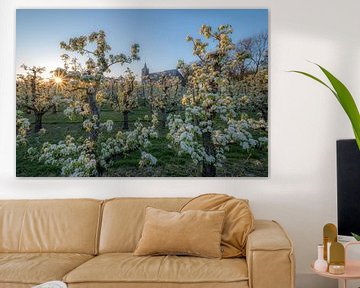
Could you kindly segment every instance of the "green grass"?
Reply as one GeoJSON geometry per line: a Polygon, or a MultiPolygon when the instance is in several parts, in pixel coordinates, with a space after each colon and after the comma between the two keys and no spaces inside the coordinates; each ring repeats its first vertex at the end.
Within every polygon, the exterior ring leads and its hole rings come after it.
{"type": "MultiPolygon", "coordinates": [[[[201,168],[194,165],[189,156],[185,155],[179,156],[176,151],[168,148],[168,142],[166,139],[167,129],[159,130],[159,139],[151,139],[152,145],[146,150],[157,158],[158,162],[155,167],[139,168],[138,163],[140,156],[140,151],[136,151],[119,159],[114,160],[114,165],[103,175],[107,177],[131,177],[135,176],[142,177],[161,177],[165,176],[174,177],[186,177],[201,176],[201,168]]],[[[62,112],[44,114],[43,122],[43,126],[48,132],[42,136],[36,135],[31,131],[28,140],[28,145],[17,147],[16,160],[17,158],[16,173],[18,177],[45,177],[60,176],[61,168],[43,164],[28,158],[27,151],[28,147],[41,147],[42,143],[47,141],[54,143],[64,139],[66,135],[70,134],[77,139],[87,136],[81,128],[82,122],[81,117],[71,120],[65,117],[62,112]]],[[[241,176],[256,177],[254,176],[266,177],[268,173],[268,158],[266,149],[259,149],[248,152],[243,151],[238,145],[232,144],[228,152],[226,152],[226,160],[222,168],[217,168],[217,177],[237,177],[241,176]]],[[[122,128],[122,113],[105,108],[101,113],[102,120],[106,120],[110,119],[114,121],[114,131],[122,128]]],[[[129,125],[131,129],[136,120],[150,114],[146,108],[142,107],[129,114],[129,125]]],[[[28,117],[33,122],[33,116],[28,117]]],[[[33,123],[31,127],[33,130],[33,123]]]]}

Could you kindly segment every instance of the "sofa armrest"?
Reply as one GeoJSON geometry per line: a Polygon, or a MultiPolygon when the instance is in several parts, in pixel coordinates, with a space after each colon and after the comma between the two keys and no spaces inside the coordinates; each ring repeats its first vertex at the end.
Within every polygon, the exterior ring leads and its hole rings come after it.
{"type": "Polygon", "coordinates": [[[295,286],[294,280],[295,268],[295,262],[293,252],[293,246],[291,241],[282,227],[277,222],[268,220],[255,220],[255,229],[248,237],[246,251],[246,258],[248,267],[249,281],[249,288],[266,288],[270,287],[283,288],[294,288],[295,286]]]}

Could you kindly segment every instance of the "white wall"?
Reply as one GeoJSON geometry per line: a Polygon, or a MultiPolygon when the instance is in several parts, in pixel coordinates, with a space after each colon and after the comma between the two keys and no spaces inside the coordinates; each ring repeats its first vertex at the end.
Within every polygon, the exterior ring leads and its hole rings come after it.
{"type": "Polygon", "coordinates": [[[316,255],[316,246],[321,240],[322,226],[328,222],[336,222],[336,180],[335,139],[352,137],[350,125],[338,104],[328,91],[304,77],[284,72],[291,69],[300,69],[317,72],[306,60],[311,60],[322,64],[344,81],[359,101],[360,89],[359,73],[360,69],[360,39],[359,35],[360,19],[360,1],[356,0],[291,0],[279,0],[267,1],[256,0],[218,1],[214,0],[202,1],[185,0],[179,1],[155,1],[77,0],[75,7],[72,0],[1,0],[0,5],[1,37],[0,74],[0,198],[53,198],[84,197],[105,198],[117,196],[193,196],[201,193],[214,192],[225,193],[250,199],[256,217],[278,220],[287,230],[294,242],[297,261],[298,287],[332,287],[334,283],[321,284],[322,280],[310,272],[309,265],[316,255]],[[271,51],[270,106],[270,173],[268,178],[258,179],[254,178],[178,179],[167,178],[153,179],[21,179],[15,179],[15,86],[14,82],[15,36],[15,8],[26,7],[68,8],[83,7],[103,8],[116,7],[194,7],[221,8],[269,8],[270,14],[269,26],[271,51]]]}

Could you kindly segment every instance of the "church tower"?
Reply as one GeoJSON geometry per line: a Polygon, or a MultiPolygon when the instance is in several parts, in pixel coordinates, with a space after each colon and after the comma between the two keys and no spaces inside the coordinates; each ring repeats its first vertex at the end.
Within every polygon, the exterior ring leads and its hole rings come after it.
{"type": "Polygon", "coordinates": [[[144,81],[144,77],[149,75],[149,68],[147,68],[146,63],[146,61],[143,69],[141,69],[141,80],[144,81]]]}

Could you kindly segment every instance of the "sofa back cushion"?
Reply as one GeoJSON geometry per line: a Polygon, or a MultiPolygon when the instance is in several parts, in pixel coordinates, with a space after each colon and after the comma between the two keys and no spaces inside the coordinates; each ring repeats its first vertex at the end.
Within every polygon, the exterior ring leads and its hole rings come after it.
{"type": "Polygon", "coordinates": [[[129,253],[134,251],[141,236],[144,222],[145,210],[148,206],[169,211],[179,211],[183,205],[189,201],[189,198],[117,198],[105,201],[103,209],[102,223],[101,227],[99,247],[99,253],[108,253],[125,252],[129,253]]]}
{"type": "Polygon", "coordinates": [[[65,200],[0,200],[0,253],[9,252],[24,252],[28,253],[49,252],[97,254],[97,242],[101,211],[102,201],[87,199],[67,199],[65,200]]]}
{"type": "Polygon", "coordinates": [[[223,253],[222,254],[222,258],[242,257],[246,257],[246,244],[248,235],[254,230],[254,218],[249,205],[249,201],[247,200],[236,199],[235,197],[224,194],[203,194],[189,201],[181,210],[182,211],[196,210],[215,211],[224,210],[226,213],[222,235],[221,244],[223,253]]]}

